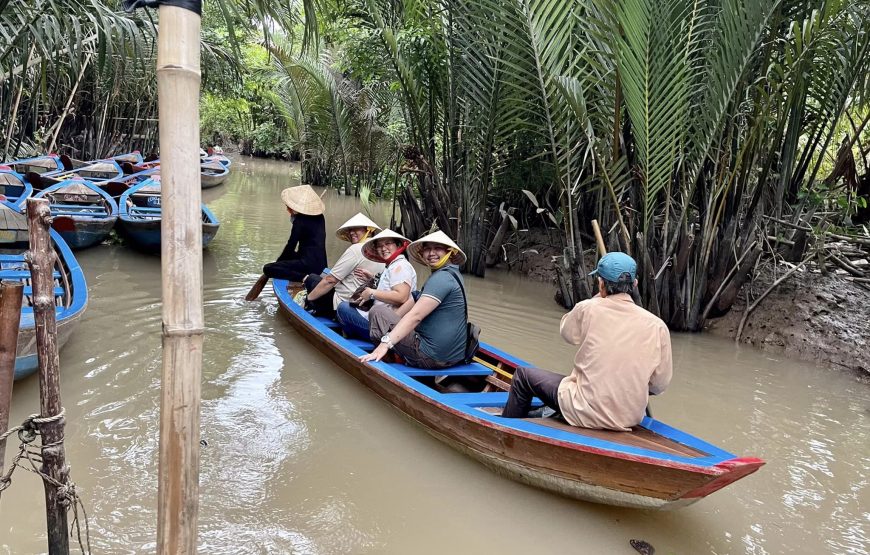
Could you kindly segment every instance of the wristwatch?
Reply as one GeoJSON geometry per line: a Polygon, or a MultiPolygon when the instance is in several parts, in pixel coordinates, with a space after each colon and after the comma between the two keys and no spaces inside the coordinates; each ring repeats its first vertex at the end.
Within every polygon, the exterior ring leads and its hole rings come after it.
{"type": "Polygon", "coordinates": [[[372,292],[369,297],[369,301],[374,302],[376,300],[374,291],[372,292]]]}
{"type": "Polygon", "coordinates": [[[386,335],[382,336],[380,342],[382,343],[386,343],[389,349],[393,349],[394,348],[394,344],[389,335],[390,334],[384,334],[386,335]]]}

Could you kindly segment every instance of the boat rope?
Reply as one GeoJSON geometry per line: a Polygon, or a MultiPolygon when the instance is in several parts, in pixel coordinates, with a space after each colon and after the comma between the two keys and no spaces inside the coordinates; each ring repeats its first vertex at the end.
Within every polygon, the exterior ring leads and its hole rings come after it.
{"type": "Polygon", "coordinates": [[[55,487],[60,504],[73,512],[70,535],[74,527],[81,553],[91,553],[91,547],[88,516],[84,505],[76,490],[75,483],[69,480],[69,467],[63,468],[61,481],[41,471],[39,465],[43,464],[42,453],[44,449],[62,446],[64,438],[51,444],[31,445],[41,435],[40,426],[61,420],[65,414],[63,406],[58,414],[46,417],[35,414],[28,416],[21,425],[13,427],[0,435],[0,443],[5,442],[8,437],[17,432],[20,442],[18,454],[14,457],[8,470],[0,476],[0,494],[11,486],[13,474],[17,468],[36,474],[45,482],[55,487]],[[82,536],[82,525],[84,525],[84,540],[82,536]],[[29,465],[23,463],[24,458],[29,465]]]}

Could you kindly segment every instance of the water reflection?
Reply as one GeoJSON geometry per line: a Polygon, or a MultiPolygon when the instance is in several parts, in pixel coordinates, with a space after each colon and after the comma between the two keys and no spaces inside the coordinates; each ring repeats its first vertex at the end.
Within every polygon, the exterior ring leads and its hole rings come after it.
{"type": "MultiPolygon", "coordinates": [[[[278,256],[290,227],[277,193],[299,175],[297,166],[242,159],[228,185],[206,191],[205,198],[223,225],[204,257],[206,337],[203,370],[202,437],[200,551],[204,553],[522,553],[533,552],[632,553],[627,540],[642,537],[663,553],[865,553],[867,544],[870,391],[846,375],[784,360],[702,334],[674,337],[675,379],[671,389],[651,406],[657,417],[737,453],[763,457],[769,463],[757,474],[684,510],[672,513],[640,512],[573,502],[505,480],[425,434],[298,337],[279,316],[269,288],[255,304],[241,301],[265,262],[278,256]]],[[[92,300],[83,324],[62,353],[63,393],[68,416],[67,449],[75,479],[90,511],[93,549],[99,553],[141,553],[155,550],[157,429],[160,367],[160,258],[142,256],[118,246],[104,246],[81,253],[92,300]]],[[[485,280],[467,279],[471,318],[484,326],[483,339],[541,366],[567,372],[574,350],[557,338],[560,310],[552,301],[552,287],[494,271],[485,280]]],[[[45,551],[41,486],[33,477],[18,475],[0,503],[0,553],[29,553],[45,551]]],[[[16,384],[12,421],[19,421],[38,406],[37,379],[16,384]]],[[[329,192],[324,197],[331,229],[360,209],[357,201],[329,192]]],[[[330,232],[327,243],[333,261],[344,247],[330,232]]],[[[375,206],[372,216],[382,223],[389,219],[389,206],[375,206]]]]}

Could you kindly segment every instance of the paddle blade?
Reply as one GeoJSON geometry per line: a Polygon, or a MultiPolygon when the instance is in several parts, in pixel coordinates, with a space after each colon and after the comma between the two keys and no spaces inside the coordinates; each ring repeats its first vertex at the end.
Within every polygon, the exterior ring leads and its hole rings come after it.
{"type": "Polygon", "coordinates": [[[75,232],[75,223],[73,219],[67,216],[57,216],[52,219],[52,228],[59,232],[75,232]]]}
{"type": "Polygon", "coordinates": [[[34,172],[25,172],[25,178],[31,185],[34,189],[39,190],[46,188],[50,184],[44,182],[43,178],[38,173],[34,172]]]}
{"type": "Polygon", "coordinates": [[[125,183],[119,182],[108,182],[101,184],[101,188],[108,193],[111,197],[119,197],[130,187],[125,183]]]}
{"type": "Polygon", "coordinates": [[[261,275],[259,279],[255,283],[245,297],[245,301],[253,301],[257,299],[260,294],[267,283],[269,279],[266,275],[261,275]]]}
{"type": "Polygon", "coordinates": [[[71,171],[75,169],[74,163],[70,157],[65,154],[60,155],[60,160],[63,166],[65,171],[71,171]]]}

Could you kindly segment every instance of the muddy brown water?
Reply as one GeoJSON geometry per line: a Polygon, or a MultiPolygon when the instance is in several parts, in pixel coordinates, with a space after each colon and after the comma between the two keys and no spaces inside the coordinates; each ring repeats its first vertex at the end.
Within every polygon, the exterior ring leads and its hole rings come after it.
{"type": "MultiPolygon", "coordinates": [[[[628,543],[632,537],[649,541],[660,554],[867,553],[870,531],[870,387],[845,374],[783,359],[704,335],[674,335],[675,378],[669,390],[651,403],[656,417],[742,456],[759,456],[769,462],[757,473],[681,511],[662,513],[620,509],[565,499],[501,478],[425,433],[346,374],[298,336],[279,315],[269,287],[255,304],[241,300],[263,264],[279,254],[290,228],[277,193],[298,180],[296,165],[241,159],[229,184],[205,192],[204,198],[223,224],[204,258],[206,337],[203,377],[201,488],[199,528],[200,553],[251,553],[635,553],[628,543]]],[[[61,354],[63,398],[67,416],[66,449],[74,480],[88,510],[94,553],[149,553],[155,550],[161,307],[159,258],[140,255],[121,246],[102,245],[79,254],[89,284],[90,304],[83,321],[61,354]]],[[[553,303],[551,286],[492,271],[485,280],[467,279],[471,318],[484,328],[482,339],[540,366],[568,371],[574,351],[557,336],[561,309],[553,303]]],[[[36,553],[46,551],[42,483],[20,470],[0,502],[0,553],[36,553]]],[[[16,383],[11,421],[16,423],[38,408],[38,379],[16,383]]],[[[329,228],[334,228],[359,209],[359,201],[329,193],[326,198],[329,228]]],[[[389,221],[389,204],[372,209],[378,222],[389,221]]],[[[332,236],[328,244],[331,261],[341,252],[342,245],[332,236]]]]}

